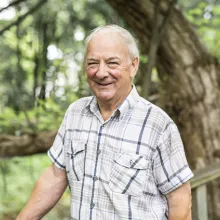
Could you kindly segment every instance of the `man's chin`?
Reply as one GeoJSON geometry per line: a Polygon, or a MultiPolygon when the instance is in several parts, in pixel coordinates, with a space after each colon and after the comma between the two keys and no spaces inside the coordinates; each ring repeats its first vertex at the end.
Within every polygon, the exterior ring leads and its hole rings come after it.
{"type": "Polygon", "coordinates": [[[107,94],[109,93],[100,94],[100,93],[96,95],[96,97],[99,101],[104,102],[112,100],[114,96],[112,95],[114,94],[107,94]]]}

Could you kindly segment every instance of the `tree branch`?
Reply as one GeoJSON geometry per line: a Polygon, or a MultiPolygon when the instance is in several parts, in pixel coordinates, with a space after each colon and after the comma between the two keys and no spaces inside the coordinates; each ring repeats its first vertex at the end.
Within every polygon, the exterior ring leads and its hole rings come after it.
{"type": "Polygon", "coordinates": [[[39,2],[26,13],[24,15],[20,16],[19,17],[18,19],[7,26],[1,30],[0,31],[0,35],[1,35],[6,31],[10,29],[12,27],[19,24],[21,22],[29,15],[33,13],[38,10],[41,6],[47,2],[47,0],[42,0],[39,2]]]}
{"type": "Polygon", "coordinates": [[[58,131],[44,131],[42,132],[30,134],[26,134],[21,136],[6,135],[0,135],[0,158],[16,156],[21,156],[32,155],[38,153],[43,153],[47,151],[52,145],[54,139],[57,132],[58,131]]]}
{"type": "Polygon", "coordinates": [[[141,93],[144,98],[148,98],[150,91],[151,84],[151,80],[152,70],[155,64],[156,60],[156,56],[158,48],[166,26],[169,21],[171,14],[171,12],[173,8],[177,1],[178,0],[173,0],[170,4],[165,17],[164,18],[161,25],[160,24],[160,18],[159,20],[160,12],[160,0],[157,0],[156,2],[154,15],[155,27],[153,30],[152,36],[151,37],[149,50],[148,55],[148,61],[147,65],[146,72],[144,75],[144,77],[142,87],[142,91],[141,93]]]}
{"type": "Polygon", "coordinates": [[[5,7],[0,9],[0,13],[4,10],[8,9],[8,8],[16,5],[21,3],[22,2],[27,1],[25,0],[17,0],[13,2],[12,2],[8,5],[5,7]]]}
{"type": "MultiPolygon", "coordinates": [[[[166,16],[163,21],[160,27],[159,26],[159,31],[160,35],[162,35],[165,28],[167,24],[168,23],[171,16],[171,13],[174,7],[177,2],[177,0],[173,0],[170,4],[166,14],[166,16]]],[[[162,36],[160,36],[160,39],[158,40],[160,40],[162,36]]]]}

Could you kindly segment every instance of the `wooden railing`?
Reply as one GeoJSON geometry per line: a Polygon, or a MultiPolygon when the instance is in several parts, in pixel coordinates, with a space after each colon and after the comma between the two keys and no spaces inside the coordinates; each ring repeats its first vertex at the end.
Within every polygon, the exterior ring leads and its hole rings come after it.
{"type": "Polygon", "coordinates": [[[190,180],[192,191],[192,219],[195,220],[208,220],[208,210],[207,205],[208,207],[207,194],[207,183],[220,177],[220,164],[215,164],[217,165],[212,165],[198,171],[194,172],[194,177],[190,180]]]}

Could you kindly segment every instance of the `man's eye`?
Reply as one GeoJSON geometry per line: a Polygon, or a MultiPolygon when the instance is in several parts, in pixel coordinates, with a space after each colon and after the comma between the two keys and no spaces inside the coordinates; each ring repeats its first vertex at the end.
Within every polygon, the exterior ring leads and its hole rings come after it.
{"type": "Polygon", "coordinates": [[[109,62],[110,65],[118,65],[118,63],[116,62],[109,62]]]}
{"type": "Polygon", "coordinates": [[[95,62],[91,63],[88,63],[88,66],[95,65],[98,63],[93,63],[95,62]]]}

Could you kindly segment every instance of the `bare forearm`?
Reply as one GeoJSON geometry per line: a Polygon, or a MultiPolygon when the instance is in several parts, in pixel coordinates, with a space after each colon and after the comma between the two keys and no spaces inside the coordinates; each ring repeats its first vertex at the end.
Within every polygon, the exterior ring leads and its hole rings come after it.
{"type": "Polygon", "coordinates": [[[66,180],[64,176],[61,178],[54,176],[51,172],[52,167],[50,167],[44,172],[37,182],[30,198],[27,204],[17,218],[17,220],[38,220],[42,218],[57,202],[60,198],[65,190],[66,186],[66,180]]]}
{"type": "Polygon", "coordinates": [[[190,185],[189,183],[185,183],[179,188],[173,192],[171,192],[168,196],[167,194],[168,204],[168,220],[191,220],[191,192],[190,185]]]}
{"type": "Polygon", "coordinates": [[[191,215],[191,210],[184,209],[183,211],[183,207],[180,206],[175,208],[169,209],[168,220],[192,220],[191,215]]]}

